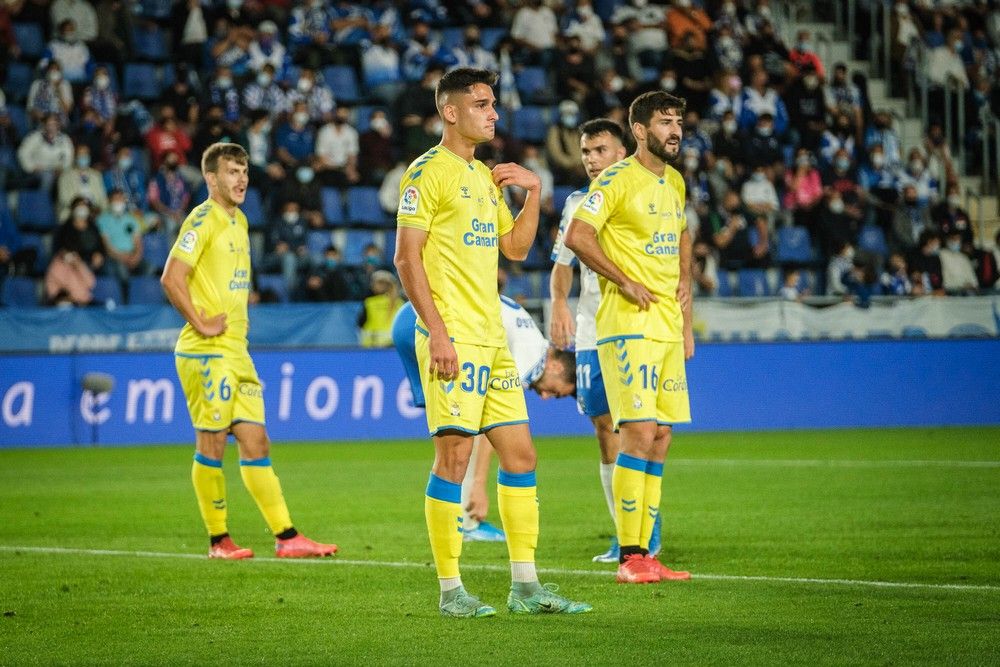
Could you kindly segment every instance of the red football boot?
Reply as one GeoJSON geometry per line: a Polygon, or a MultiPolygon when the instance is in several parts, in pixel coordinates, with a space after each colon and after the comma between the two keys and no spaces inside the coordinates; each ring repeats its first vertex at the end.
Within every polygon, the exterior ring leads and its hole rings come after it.
{"type": "Polygon", "coordinates": [[[334,544],[323,544],[314,541],[300,534],[288,539],[276,539],[275,551],[278,558],[306,558],[332,556],[338,551],[338,546],[334,544]]]}
{"type": "Polygon", "coordinates": [[[654,583],[660,581],[659,569],[651,566],[650,561],[640,553],[627,555],[624,561],[620,563],[617,573],[617,579],[618,583],[654,583]]]}
{"type": "Polygon", "coordinates": [[[238,560],[252,558],[254,554],[251,549],[240,547],[233,542],[231,538],[227,535],[220,541],[210,547],[209,558],[232,560],[238,560]]]}

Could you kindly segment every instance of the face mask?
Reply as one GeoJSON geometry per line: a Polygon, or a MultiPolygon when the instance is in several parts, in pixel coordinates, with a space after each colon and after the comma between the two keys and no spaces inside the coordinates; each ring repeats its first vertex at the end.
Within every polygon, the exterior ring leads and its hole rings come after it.
{"type": "Polygon", "coordinates": [[[110,207],[112,212],[116,215],[121,215],[125,212],[126,206],[125,202],[121,201],[116,201],[111,203],[110,207]]]}
{"type": "Polygon", "coordinates": [[[722,9],[723,13],[727,15],[735,15],[736,11],[736,7],[735,3],[729,2],[723,3],[722,9]]]}
{"type": "Polygon", "coordinates": [[[685,9],[690,7],[691,5],[691,0],[677,0],[676,5],[677,7],[685,9]]]}
{"type": "Polygon", "coordinates": [[[90,212],[89,207],[81,205],[74,208],[73,213],[74,217],[79,219],[88,217],[90,212]]]}
{"type": "Polygon", "coordinates": [[[955,51],[960,51],[963,47],[963,42],[960,40],[955,40],[957,41],[953,42],[953,47],[955,51]]]}
{"type": "Polygon", "coordinates": [[[773,129],[771,126],[760,126],[757,130],[761,137],[769,137],[772,135],[773,129]]]}
{"type": "Polygon", "coordinates": [[[57,83],[61,80],[62,76],[60,71],[50,71],[47,76],[48,80],[52,83],[57,83]]]}
{"type": "Polygon", "coordinates": [[[885,163],[885,159],[883,154],[880,153],[871,155],[871,161],[873,166],[877,169],[881,169],[885,163]]]}
{"type": "Polygon", "coordinates": [[[924,166],[922,160],[912,160],[909,165],[911,172],[915,174],[921,172],[924,166]]]}
{"type": "Polygon", "coordinates": [[[947,248],[953,252],[961,252],[961,241],[949,241],[947,244],[947,248]]]}
{"type": "Polygon", "coordinates": [[[365,263],[370,266],[377,266],[379,263],[379,256],[365,256],[365,263]]]}
{"type": "Polygon", "coordinates": [[[811,163],[810,157],[806,156],[801,156],[796,159],[796,164],[801,167],[809,167],[811,163]]]}
{"type": "Polygon", "coordinates": [[[75,43],[77,40],[77,36],[75,32],[68,32],[63,35],[63,40],[70,43],[75,43]]]}
{"type": "Polygon", "coordinates": [[[762,172],[755,172],[752,176],[752,180],[756,182],[763,182],[766,178],[765,174],[762,172]]]}
{"type": "Polygon", "coordinates": [[[735,120],[727,119],[722,122],[723,130],[728,134],[734,134],[737,128],[737,124],[735,120]]]}
{"type": "Polygon", "coordinates": [[[665,77],[660,80],[661,87],[668,92],[673,91],[676,87],[676,79],[669,77],[665,77]]]}
{"type": "Polygon", "coordinates": [[[257,82],[260,86],[265,87],[269,86],[272,80],[271,76],[264,73],[262,73],[257,75],[257,82]]]}
{"type": "Polygon", "coordinates": [[[336,268],[339,264],[339,260],[335,258],[325,258],[325,264],[326,268],[331,270],[336,268]]]}
{"type": "MultiPolygon", "coordinates": [[[[831,211],[835,214],[839,214],[843,212],[845,207],[844,202],[840,199],[832,199],[829,203],[829,207],[831,211]]],[[[853,251],[850,255],[853,256],[853,251]]]]}
{"type": "Polygon", "coordinates": [[[726,176],[727,166],[723,161],[718,161],[715,166],[715,169],[718,174],[724,177],[726,176]]]}
{"type": "Polygon", "coordinates": [[[938,245],[932,245],[928,250],[928,254],[932,256],[936,256],[939,254],[940,250],[940,246],[938,245]]]}
{"type": "Polygon", "coordinates": [[[307,184],[311,182],[314,176],[314,172],[312,168],[308,167],[299,167],[296,172],[296,176],[299,182],[303,184],[307,184]]]}
{"type": "Polygon", "coordinates": [[[231,9],[235,10],[240,8],[243,4],[243,0],[227,0],[226,5],[231,9]]]}
{"type": "Polygon", "coordinates": [[[810,50],[811,46],[810,42],[806,41],[797,43],[797,49],[801,52],[806,52],[810,50]]]}
{"type": "Polygon", "coordinates": [[[697,169],[699,165],[699,159],[695,157],[687,157],[684,161],[685,168],[691,171],[693,171],[697,169]]]}
{"type": "Polygon", "coordinates": [[[805,76],[803,80],[805,85],[807,89],[812,90],[816,89],[818,87],[819,81],[817,76],[813,74],[810,74],[805,76]]]}
{"type": "Polygon", "coordinates": [[[302,111],[293,113],[293,119],[294,123],[300,126],[304,126],[308,122],[309,118],[309,114],[306,112],[300,112],[302,111]]]}
{"type": "Polygon", "coordinates": [[[232,85],[232,78],[223,76],[217,78],[217,86],[223,89],[229,89],[232,85]]]}
{"type": "Polygon", "coordinates": [[[89,155],[81,155],[76,158],[76,163],[79,168],[84,169],[89,167],[91,163],[91,159],[89,155]]]}
{"type": "Polygon", "coordinates": [[[560,121],[563,126],[570,129],[575,128],[578,124],[578,116],[575,114],[564,114],[560,116],[560,121]]]}
{"type": "Polygon", "coordinates": [[[119,158],[118,163],[117,162],[119,168],[124,171],[129,169],[132,165],[132,158],[127,156],[125,157],[119,158]]]}
{"type": "Polygon", "coordinates": [[[283,214],[283,220],[289,224],[293,224],[298,221],[299,217],[299,213],[292,211],[288,211],[283,214]]]}
{"type": "Polygon", "coordinates": [[[103,90],[108,88],[110,84],[110,78],[106,75],[97,75],[94,80],[96,88],[103,90]]]}
{"type": "Polygon", "coordinates": [[[378,117],[370,120],[370,128],[378,132],[386,131],[390,129],[390,125],[388,120],[382,117],[378,117]]]}
{"type": "Polygon", "coordinates": [[[732,37],[727,35],[720,38],[718,43],[722,50],[727,50],[731,48],[735,43],[732,37]]]}
{"type": "Polygon", "coordinates": [[[850,160],[845,158],[838,158],[835,162],[836,168],[840,171],[847,171],[850,166],[850,160]]]}
{"type": "Polygon", "coordinates": [[[949,205],[954,208],[959,208],[961,204],[961,197],[958,195],[950,195],[947,199],[949,205]]]}
{"type": "Polygon", "coordinates": [[[302,78],[298,81],[297,86],[298,90],[303,93],[307,93],[311,90],[313,86],[313,82],[309,79],[302,78]]]}
{"type": "Polygon", "coordinates": [[[577,12],[580,17],[584,19],[589,19],[593,14],[593,9],[589,6],[582,6],[577,9],[577,12]]]}

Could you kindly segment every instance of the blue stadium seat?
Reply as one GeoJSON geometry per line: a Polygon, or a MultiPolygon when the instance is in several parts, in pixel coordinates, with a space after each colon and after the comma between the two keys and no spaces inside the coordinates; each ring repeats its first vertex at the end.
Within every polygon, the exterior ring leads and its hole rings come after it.
{"type": "Polygon", "coordinates": [[[330,231],[312,230],[308,233],[307,242],[307,246],[310,257],[316,263],[323,261],[325,251],[332,242],[330,231]]]}
{"type": "Polygon", "coordinates": [[[349,223],[376,226],[388,224],[388,217],[379,204],[377,188],[366,186],[356,186],[348,189],[347,194],[347,219],[349,223]]]}
{"type": "Polygon", "coordinates": [[[814,255],[808,230],[802,227],[794,226],[788,226],[779,228],[777,236],[776,261],[781,264],[811,264],[814,260],[814,255]]]}
{"type": "Polygon", "coordinates": [[[322,70],[325,84],[330,87],[337,102],[355,103],[362,99],[356,73],[352,67],[344,65],[334,65],[326,67],[322,70]]]}
{"type": "Polygon", "coordinates": [[[888,256],[888,247],[883,230],[875,224],[864,224],[859,232],[858,243],[859,249],[872,253],[884,258],[888,256]]]}
{"type": "Polygon", "coordinates": [[[106,276],[97,276],[93,292],[93,300],[95,304],[106,304],[109,300],[116,305],[122,305],[124,302],[121,284],[116,277],[106,276]]]}
{"type": "Polygon", "coordinates": [[[440,44],[441,49],[450,51],[456,47],[461,46],[464,42],[464,27],[446,27],[441,30],[440,37],[441,37],[440,44]]]}
{"type": "Polygon", "coordinates": [[[387,266],[393,266],[396,244],[396,231],[392,231],[385,234],[384,260],[387,266]]]}
{"type": "Polygon", "coordinates": [[[482,28],[480,35],[481,46],[488,51],[495,52],[497,45],[507,34],[508,29],[501,27],[496,27],[492,28],[482,28]]]}
{"type": "Polygon", "coordinates": [[[285,303],[289,302],[289,295],[286,283],[282,275],[266,274],[257,274],[257,285],[260,292],[270,291],[274,293],[280,303],[285,303]]]}
{"type": "Polygon", "coordinates": [[[137,98],[145,100],[154,100],[160,97],[161,87],[156,66],[148,63],[125,63],[124,70],[123,95],[127,98],[137,98]]]}
{"type": "Polygon", "coordinates": [[[571,186],[555,186],[553,190],[553,199],[554,205],[560,216],[562,215],[562,211],[568,196],[578,188],[571,186]]]}
{"type": "Polygon", "coordinates": [[[345,263],[354,265],[361,264],[363,260],[362,257],[364,248],[368,245],[376,240],[374,231],[351,229],[346,231],[345,247],[342,254],[345,263]]]}
{"type": "Polygon", "coordinates": [[[24,137],[29,131],[29,122],[25,107],[14,104],[8,104],[7,109],[11,122],[20,137],[24,137]]]}
{"type": "Polygon", "coordinates": [[[249,229],[255,229],[266,227],[266,218],[263,206],[261,194],[257,188],[251,186],[247,188],[245,199],[243,204],[240,208],[247,217],[249,229]]]}
{"type": "Polygon", "coordinates": [[[4,279],[0,291],[0,304],[9,307],[34,307],[39,305],[39,284],[35,279],[19,276],[11,276],[4,279]]]}
{"type": "Polygon", "coordinates": [[[770,295],[770,291],[767,280],[765,271],[762,269],[741,269],[738,273],[738,283],[739,295],[742,297],[765,297],[770,295]]]}
{"type": "Polygon", "coordinates": [[[513,112],[512,123],[512,133],[515,138],[534,143],[540,143],[544,141],[548,130],[548,111],[546,107],[532,106],[524,106],[513,112]]]}
{"type": "Polygon", "coordinates": [[[143,236],[143,253],[145,261],[158,272],[162,271],[168,257],[171,246],[170,241],[165,232],[153,231],[143,236]]]}
{"type": "Polygon", "coordinates": [[[360,133],[366,132],[370,127],[370,120],[374,111],[380,110],[388,112],[389,111],[383,106],[362,105],[355,108],[355,128],[360,133]]]}
{"type": "Polygon", "coordinates": [[[44,190],[31,190],[25,189],[18,192],[18,209],[17,217],[20,229],[27,229],[48,230],[55,227],[57,223],[56,217],[50,194],[44,190]]]}
{"type": "Polygon", "coordinates": [[[325,187],[321,189],[322,215],[327,225],[336,225],[343,224],[344,220],[344,213],[343,204],[340,191],[334,188],[325,187]]]}
{"type": "Polygon", "coordinates": [[[550,251],[547,252],[544,246],[536,240],[530,248],[526,257],[522,262],[523,269],[528,270],[548,268],[550,251]]]}
{"type": "Polygon", "coordinates": [[[41,25],[34,23],[14,23],[13,27],[15,38],[21,50],[22,57],[30,61],[37,61],[43,54],[46,47],[44,35],[41,25]]]}
{"type": "Polygon", "coordinates": [[[166,303],[166,298],[158,278],[154,276],[133,276],[129,279],[128,288],[128,300],[129,304],[139,304],[156,305],[166,303]]]}
{"type": "Polygon", "coordinates": [[[520,296],[529,297],[531,292],[531,287],[529,278],[527,274],[510,272],[508,275],[506,285],[503,291],[503,295],[513,298],[520,296]]]}
{"type": "Polygon", "coordinates": [[[158,62],[169,60],[170,55],[166,37],[163,31],[152,22],[144,22],[143,24],[135,26],[132,31],[133,41],[133,54],[137,59],[158,62]]]}
{"type": "Polygon", "coordinates": [[[718,284],[715,296],[727,298],[728,297],[734,297],[733,282],[733,276],[731,271],[720,269],[718,271],[718,284]]]}
{"type": "Polygon", "coordinates": [[[31,270],[38,274],[44,273],[50,261],[49,249],[49,245],[46,241],[46,237],[40,234],[34,233],[25,233],[20,235],[23,248],[34,248],[36,251],[36,260],[31,270]]]}
{"type": "Polygon", "coordinates": [[[524,103],[528,104],[550,99],[549,88],[545,69],[540,67],[525,67],[515,75],[516,83],[519,92],[524,103]]]}
{"type": "Polygon", "coordinates": [[[8,102],[21,102],[25,100],[27,96],[32,82],[34,78],[33,68],[26,63],[13,61],[9,63],[7,71],[7,77],[5,82],[3,88],[8,98],[8,102]]]}

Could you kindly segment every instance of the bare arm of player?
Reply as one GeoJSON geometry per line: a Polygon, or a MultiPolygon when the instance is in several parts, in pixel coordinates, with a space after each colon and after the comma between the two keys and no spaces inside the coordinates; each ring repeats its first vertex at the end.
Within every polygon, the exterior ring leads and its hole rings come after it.
{"type": "Polygon", "coordinates": [[[226,313],[221,313],[208,317],[203,308],[199,313],[191,299],[186,279],[192,270],[190,266],[179,260],[169,257],[164,268],[160,281],[166,295],[169,300],[191,326],[201,335],[205,337],[214,337],[226,332],[226,313]]]}
{"type": "Polygon", "coordinates": [[[458,366],[457,352],[451,341],[445,324],[433,300],[428,279],[422,260],[422,251],[428,237],[428,232],[416,228],[400,226],[397,233],[397,241],[394,263],[404,290],[411,301],[417,314],[428,328],[430,355],[430,375],[446,382],[457,378],[458,366]]]}
{"type": "Polygon", "coordinates": [[[514,163],[502,163],[495,166],[492,171],[493,180],[499,189],[513,184],[528,191],[523,207],[515,220],[512,230],[499,238],[500,250],[509,260],[520,261],[525,259],[535,240],[539,218],[541,195],[541,182],[539,177],[528,169],[514,163]]]}
{"type": "Polygon", "coordinates": [[[681,308],[683,320],[683,340],[685,359],[691,359],[694,355],[693,321],[692,274],[693,242],[689,232],[686,228],[681,232],[679,246],[680,273],[677,294],[678,301],[681,308]]]}
{"type": "Polygon", "coordinates": [[[575,322],[568,303],[568,297],[571,289],[573,278],[573,270],[571,266],[555,262],[550,277],[551,308],[550,319],[550,340],[557,346],[563,349],[568,348],[572,342],[575,335],[575,322]]]}
{"type": "Polygon", "coordinates": [[[651,303],[658,302],[657,297],[643,285],[631,279],[607,257],[597,240],[597,233],[594,227],[584,221],[574,218],[568,227],[565,242],[568,247],[573,250],[577,257],[589,267],[615,284],[628,299],[634,302],[643,310],[648,310],[651,303]]]}

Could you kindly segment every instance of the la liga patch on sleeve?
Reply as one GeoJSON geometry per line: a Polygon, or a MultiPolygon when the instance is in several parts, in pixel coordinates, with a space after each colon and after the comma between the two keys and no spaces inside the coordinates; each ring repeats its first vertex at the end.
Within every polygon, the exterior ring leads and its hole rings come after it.
{"type": "Polygon", "coordinates": [[[178,242],[178,248],[187,253],[191,253],[193,252],[197,242],[197,233],[193,230],[189,230],[181,236],[178,242]]]}
{"type": "Polygon", "coordinates": [[[399,206],[398,213],[411,215],[417,213],[419,205],[419,200],[420,196],[419,191],[416,186],[411,185],[406,187],[402,194],[399,206]]]}
{"type": "Polygon", "coordinates": [[[594,214],[598,214],[603,204],[603,194],[600,190],[590,193],[589,195],[584,201],[581,206],[584,210],[594,214]]]}

